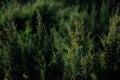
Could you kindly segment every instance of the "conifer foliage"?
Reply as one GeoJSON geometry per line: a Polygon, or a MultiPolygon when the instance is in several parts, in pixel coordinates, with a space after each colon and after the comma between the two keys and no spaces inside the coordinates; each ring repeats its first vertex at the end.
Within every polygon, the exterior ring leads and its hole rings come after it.
{"type": "Polygon", "coordinates": [[[114,1],[110,0],[107,1],[103,0],[90,0],[90,2],[86,0],[75,0],[71,1],[67,0],[25,0],[27,1],[21,0],[7,0],[0,2],[0,80],[119,80],[120,78],[120,9],[119,0],[114,1]]]}

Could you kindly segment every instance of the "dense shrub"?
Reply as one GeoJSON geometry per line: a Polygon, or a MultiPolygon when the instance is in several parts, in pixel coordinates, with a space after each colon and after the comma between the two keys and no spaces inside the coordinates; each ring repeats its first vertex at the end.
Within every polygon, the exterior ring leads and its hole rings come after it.
{"type": "Polygon", "coordinates": [[[119,29],[120,25],[119,22],[120,24],[120,17],[117,15],[118,11],[113,18],[111,18],[110,24],[111,22],[110,27],[107,39],[103,42],[105,42],[104,45],[106,52],[106,58],[105,58],[106,60],[106,64],[107,68],[106,73],[107,77],[105,77],[110,80],[113,79],[111,80],[116,79],[120,79],[119,75],[118,75],[120,70],[119,66],[120,62],[119,58],[120,54],[119,52],[120,48],[119,44],[120,46],[120,42],[119,38],[120,40],[119,36],[120,32],[119,34],[120,30],[120,27],[119,29]],[[109,75],[111,77],[108,78],[109,75]]]}
{"type": "Polygon", "coordinates": [[[7,2],[7,0],[0,3],[0,80],[114,80],[119,79],[120,65],[120,24],[119,7],[118,3],[114,1],[96,0],[91,1],[81,0],[70,1],[66,0],[30,0],[30,2],[21,0],[17,1],[12,0],[7,2]],[[117,5],[117,12],[113,12],[116,10],[117,5]],[[111,7],[113,7],[111,11],[111,7]]]}

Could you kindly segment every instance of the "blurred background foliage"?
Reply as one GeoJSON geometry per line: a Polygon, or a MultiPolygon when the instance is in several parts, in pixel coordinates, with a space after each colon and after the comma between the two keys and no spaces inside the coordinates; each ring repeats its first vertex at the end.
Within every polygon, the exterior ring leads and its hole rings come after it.
{"type": "Polygon", "coordinates": [[[119,80],[120,78],[120,5],[119,0],[2,0],[0,3],[0,80],[119,80]]]}

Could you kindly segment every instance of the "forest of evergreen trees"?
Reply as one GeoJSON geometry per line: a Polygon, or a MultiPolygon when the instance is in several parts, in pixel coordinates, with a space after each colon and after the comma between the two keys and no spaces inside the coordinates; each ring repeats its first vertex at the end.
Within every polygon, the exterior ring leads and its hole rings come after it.
{"type": "Polygon", "coordinates": [[[1,0],[0,3],[0,80],[120,80],[120,0],[1,0]]]}

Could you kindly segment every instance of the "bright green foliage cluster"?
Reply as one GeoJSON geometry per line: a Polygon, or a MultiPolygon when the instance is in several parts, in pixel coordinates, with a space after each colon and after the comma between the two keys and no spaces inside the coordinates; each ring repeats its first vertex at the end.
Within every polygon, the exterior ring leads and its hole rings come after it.
{"type": "Polygon", "coordinates": [[[94,0],[91,2],[84,0],[44,0],[32,0],[28,1],[20,0],[19,1],[15,0],[7,1],[8,0],[0,2],[0,80],[119,80],[120,78],[119,73],[120,75],[120,16],[119,12],[120,10],[115,1],[111,2],[111,0],[107,1],[103,0],[98,0],[98,3],[94,0]],[[111,6],[114,7],[115,8],[111,8],[111,6]]]}

